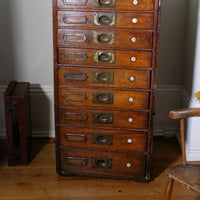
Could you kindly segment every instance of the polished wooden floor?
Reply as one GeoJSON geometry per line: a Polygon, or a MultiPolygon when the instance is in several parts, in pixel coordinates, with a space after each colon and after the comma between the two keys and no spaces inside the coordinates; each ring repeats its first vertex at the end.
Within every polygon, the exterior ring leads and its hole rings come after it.
{"type": "MultiPolygon", "coordinates": [[[[5,146],[5,141],[0,140],[0,199],[3,200],[77,200],[161,200],[167,180],[164,170],[169,166],[177,163],[180,159],[180,150],[174,138],[164,139],[166,138],[154,137],[154,143],[152,163],[152,180],[148,183],[138,183],[128,180],[120,180],[84,177],[80,177],[76,176],[72,177],[63,177],[56,174],[55,165],[54,140],[50,139],[33,139],[33,161],[27,166],[8,167],[5,146]]],[[[194,192],[187,189],[176,183],[175,183],[172,200],[184,200],[188,199],[193,200],[198,200],[200,197],[194,192]]]]}

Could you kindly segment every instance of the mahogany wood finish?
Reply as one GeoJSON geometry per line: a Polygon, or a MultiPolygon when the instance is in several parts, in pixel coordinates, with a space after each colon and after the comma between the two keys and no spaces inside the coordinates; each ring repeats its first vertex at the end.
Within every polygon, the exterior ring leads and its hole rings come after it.
{"type": "Polygon", "coordinates": [[[126,68],[133,67],[150,68],[151,66],[152,53],[150,52],[144,51],[140,52],[136,51],[127,51],[109,50],[103,50],[103,51],[98,49],[90,50],[92,49],[87,49],[59,48],[58,52],[59,56],[58,60],[59,64],[74,65],[98,66],[117,67],[122,67],[126,68]],[[132,58],[134,59],[132,62],[132,58]]]}
{"type": "Polygon", "coordinates": [[[148,31],[134,30],[136,31],[128,30],[124,30],[123,32],[120,30],[114,29],[116,30],[110,30],[105,28],[102,30],[89,30],[83,29],[84,30],[62,29],[58,29],[58,44],[61,48],[62,46],[71,47],[79,47],[81,42],[82,48],[95,48],[100,47],[101,49],[102,45],[104,49],[115,48],[122,48],[130,50],[131,49],[135,49],[139,48],[151,50],[152,46],[152,36],[153,32],[152,31],[148,31]]]}
{"type": "Polygon", "coordinates": [[[146,182],[150,180],[150,172],[152,129],[152,116],[154,112],[155,90],[156,83],[159,25],[160,0],[126,0],[122,1],[116,0],[53,0],[54,42],[54,58],[55,104],[56,148],[57,172],[64,175],[73,174],[108,177],[127,179],[135,179],[146,182]],[[96,157],[100,157],[100,159],[95,160],[96,157]]]}
{"type": "Polygon", "coordinates": [[[181,144],[182,156],[182,164],[171,167],[166,170],[166,172],[169,177],[168,183],[167,183],[164,195],[163,200],[170,200],[173,188],[173,184],[175,180],[176,181],[182,184],[188,188],[200,193],[200,181],[199,177],[200,169],[200,165],[196,165],[187,163],[186,159],[185,144],[184,120],[185,118],[194,117],[200,117],[200,109],[198,108],[187,108],[189,109],[184,109],[174,110],[170,111],[169,116],[172,119],[179,119],[180,121],[181,144]]]}
{"type": "MultiPolygon", "coordinates": [[[[106,4],[108,4],[108,2],[114,2],[114,0],[107,0],[108,1],[102,0],[63,0],[58,0],[57,6],[61,9],[90,9],[105,7],[103,8],[108,9],[108,5],[106,8],[106,4]],[[102,4],[100,4],[101,2],[104,3],[104,7],[102,4]],[[96,5],[95,7],[93,6],[96,5]]],[[[140,11],[153,11],[154,9],[154,0],[140,0],[140,2],[137,7],[133,7],[132,1],[126,0],[121,1],[117,1],[115,0],[116,1],[116,5],[112,7],[115,8],[117,10],[121,10],[140,11]]]]}

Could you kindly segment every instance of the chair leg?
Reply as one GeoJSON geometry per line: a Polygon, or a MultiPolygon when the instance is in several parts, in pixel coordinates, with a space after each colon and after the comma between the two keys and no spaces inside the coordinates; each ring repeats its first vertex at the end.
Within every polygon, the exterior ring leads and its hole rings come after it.
{"type": "Polygon", "coordinates": [[[164,196],[163,200],[170,200],[173,187],[174,181],[175,180],[171,177],[169,177],[165,190],[164,196]]]}

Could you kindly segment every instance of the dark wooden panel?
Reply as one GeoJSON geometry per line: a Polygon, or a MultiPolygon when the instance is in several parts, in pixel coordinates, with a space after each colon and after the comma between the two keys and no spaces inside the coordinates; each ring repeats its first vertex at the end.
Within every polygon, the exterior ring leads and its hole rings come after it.
{"type": "Polygon", "coordinates": [[[81,65],[85,65],[100,66],[102,65],[110,67],[135,67],[150,68],[151,66],[152,53],[151,52],[143,51],[129,51],[107,50],[99,50],[83,49],[59,48],[58,52],[59,56],[58,60],[59,64],[81,65]]]}
{"type": "Polygon", "coordinates": [[[149,103],[148,101],[149,97],[149,92],[137,91],[130,91],[108,90],[104,90],[97,88],[91,89],[85,88],[59,88],[59,104],[61,105],[74,106],[83,106],[87,107],[88,106],[97,107],[102,106],[106,108],[116,108],[135,109],[139,109],[143,110],[148,109],[149,103]]]}
{"type": "Polygon", "coordinates": [[[139,112],[125,111],[121,111],[113,110],[113,111],[106,109],[99,110],[97,109],[90,109],[68,108],[60,108],[59,110],[59,114],[60,118],[59,121],[61,124],[74,125],[79,125],[93,127],[93,126],[100,127],[124,128],[146,129],[148,128],[148,113],[146,112],[139,112]],[[97,114],[99,115],[94,118],[95,117],[93,116],[97,114]],[[97,121],[97,117],[99,120],[100,122],[97,121]]]}
{"type": "Polygon", "coordinates": [[[122,28],[141,29],[148,29],[152,30],[153,28],[153,13],[140,13],[136,12],[130,13],[110,12],[86,12],[66,11],[58,11],[58,26],[73,27],[77,27],[82,28],[80,27],[88,28],[86,27],[95,28],[122,28]],[[103,25],[103,23],[98,23],[99,19],[103,19],[105,21],[103,25]]]}
{"type": "Polygon", "coordinates": [[[57,0],[58,8],[71,9],[110,9],[123,10],[142,11],[152,11],[154,8],[154,0],[137,0],[133,1],[127,0],[119,1],[121,0],[110,0],[104,1],[100,0],[57,0]]]}
{"type": "Polygon", "coordinates": [[[69,47],[73,47],[90,48],[101,48],[105,49],[110,48],[133,49],[138,48],[151,49],[152,47],[152,32],[150,31],[144,31],[122,30],[124,31],[118,30],[110,31],[107,29],[97,31],[91,30],[84,30],[62,29],[58,29],[58,45],[63,46],[69,47]]]}
{"type": "Polygon", "coordinates": [[[30,83],[26,82],[11,81],[8,86],[5,92],[4,97],[5,108],[6,130],[7,143],[8,159],[8,165],[12,166],[15,165],[26,165],[30,162],[31,140],[31,135],[30,106],[30,102],[29,91],[30,83]]]}
{"type": "Polygon", "coordinates": [[[76,148],[93,149],[100,149],[116,151],[116,150],[121,151],[132,151],[145,152],[146,150],[146,143],[147,133],[145,132],[126,131],[110,130],[93,129],[83,128],[61,127],[59,128],[60,136],[60,144],[63,146],[76,148]]]}
{"type": "Polygon", "coordinates": [[[144,154],[123,153],[103,152],[95,151],[91,151],[71,150],[73,149],[67,150],[61,149],[60,157],[61,165],[61,172],[64,174],[76,173],[80,174],[85,173],[89,175],[89,174],[93,174],[93,175],[97,174],[101,175],[118,176],[136,177],[140,177],[144,176],[145,162],[145,158],[144,154]],[[105,168],[102,167],[105,166],[105,168]]]}
{"type": "Polygon", "coordinates": [[[58,70],[58,74],[59,84],[63,85],[74,86],[80,86],[85,87],[92,86],[121,88],[130,88],[149,89],[150,81],[150,71],[148,70],[144,70],[140,69],[136,70],[125,69],[127,70],[121,69],[115,69],[89,68],[67,67],[59,67],[58,70]],[[113,80],[111,80],[112,78],[112,74],[113,76],[113,80]]]}

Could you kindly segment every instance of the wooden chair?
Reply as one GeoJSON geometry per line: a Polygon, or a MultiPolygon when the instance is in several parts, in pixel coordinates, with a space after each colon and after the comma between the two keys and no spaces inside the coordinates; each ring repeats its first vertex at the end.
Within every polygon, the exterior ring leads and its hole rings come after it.
{"type": "Polygon", "coordinates": [[[200,165],[196,165],[187,163],[186,161],[185,150],[185,145],[184,124],[184,120],[185,118],[194,117],[200,117],[200,109],[195,108],[191,108],[189,109],[182,109],[178,110],[170,111],[169,116],[172,119],[180,119],[180,127],[181,139],[182,159],[182,165],[175,166],[167,169],[166,172],[169,177],[164,196],[163,200],[170,200],[173,187],[174,181],[176,181],[182,184],[188,188],[200,193],[200,165]]]}

